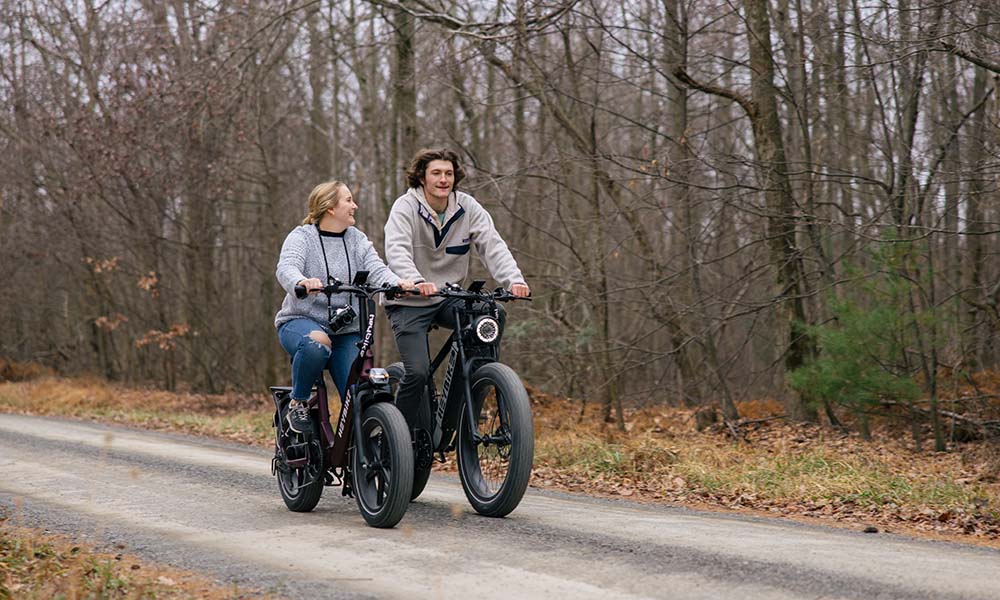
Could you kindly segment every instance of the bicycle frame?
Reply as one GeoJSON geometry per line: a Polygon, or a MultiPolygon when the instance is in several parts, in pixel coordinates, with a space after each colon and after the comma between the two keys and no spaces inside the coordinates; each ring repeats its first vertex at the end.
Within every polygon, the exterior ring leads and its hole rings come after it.
{"type": "MultiPolygon", "coordinates": [[[[478,443],[482,440],[475,426],[473,399],[470,383],[472,373],[479,364],[499,361],[499,343],[482,346],[487,350],[486,356],[468,356],[462,337],[464,326],[461,316],[473,311],[471,301],[466,301],[466,309],[456,305],[452,310],[456,328],[431,362],[428,380],[428,397],[436,404],[432,420],[432,437],[434,449],[438,451],[451,451],[454,441],[443,439],[445,430],[455,431],[457,416],[457,408],[453,408],[455,403],[462,399],[468,425],[470,438],[478,443]],[[437,396],[434,375],[447,356],[449,361],[440,397],[437,396]],[[462,369],[462,388],[460,397],[452,388],[456,364],[462,369]],[[447,447],[441,447],[443,441],[447,447]],[[451,417],[446,421],[446,415],[451,417]]],[[[481,309],[473,312],[497,312],[481,309]]]]}
{"type": "MultiPolygon", "coordinates": [[[[366,325],[363,336],[359,344],[359,352],[353,363],[349,373],[345,396],[342,401],[336,431],[332,430],[329,418],[329,411],[324,385],[323,400],[321,410],[321,428],[325,429],[326,447],[328,464],[334,467],[345,467],[348,463],[348,451],[353,431],[360,431],[362,410],[356,409],[356,400],[359,384],[370,382],[370,373],[374,360],[371,348],[374,336],[375,311],[370,308],[371,300],[363,299],[360,303],[360,322],[366,325]]],[[[357,451],[362,453],[361,458],[362,464],[367,464],[363,446],[359,446],[357,451]]]]}

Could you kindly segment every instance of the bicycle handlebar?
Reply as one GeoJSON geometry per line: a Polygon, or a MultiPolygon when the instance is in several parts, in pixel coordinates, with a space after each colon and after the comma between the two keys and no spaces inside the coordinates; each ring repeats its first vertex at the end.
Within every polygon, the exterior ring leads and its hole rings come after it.
{"type": "Polygon", "coordinates": [[[519,300],[533,301],[531,297],[522,297],[516,296],[507,289],[500,287],[491,292],[489,291],[472,291],[464,289],[456,284],[447,283],[445,288],[441,289],[437,292],[428,296],[432,297],[455,298],[469,300],[494,301],[505,302],[519,300]]]}
{"type": "MultiPolygon", "coordinates": [[[[416,296],[421,294],[418,289],[405,290],[398,286],[384,286],[378,287],[367,285],[358,286],[344,283],[335,280],[332,284],[311,290],[307,290],[304,286],[296,285],[294,289],[295,296],[300,299],[304,299],[310,292],[331,295],[337,293],[347,293],[370,298],[380,293],[386,294],[389,299],[399,296],[412,295],[416,296]]],[[[532,301],[531,297],[517,297],[508,290],[501,287],[491,291],[472,291],[464,289],[456,284],[447,283],[446,287],[427,297],[458,298],[468,300],[510,302],[508,301],[523,300],[532,301]]]]}
{"type": "Polygon", "coordinates": [[[332,284],[310,290],[301,285],[295,285],[294,290],[295,296],[300,299],[304,299],[310,293],[323,293],[329,295],[340,293],[347,293],[362,297],[371,298],[378,294],[382,293],[387,295],[391,299],[397,296],[412,295],[419,295],[419,290],[405,290],[398,285],[394,286],[383,285],[379,287],[367,285],[358,286],[344,283],[335,280],[332,284]]]}

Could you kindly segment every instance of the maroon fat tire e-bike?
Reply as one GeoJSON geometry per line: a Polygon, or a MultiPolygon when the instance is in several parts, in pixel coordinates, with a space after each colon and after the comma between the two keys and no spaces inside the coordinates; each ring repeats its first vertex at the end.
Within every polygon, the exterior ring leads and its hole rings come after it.
{"type": "MultiPolygon", "coordinates": [[[[270,390],[274,404],[275,453],[272,462],[272,472],[277,478],[281,495],[288,509],[295,512],[310,512],[317,505],[325,487],[341,485],[343,496],[353,496],[364,519],[371,527],[393,528],[404,516],[410,500],[414,472],[412,442],[406,421],[394,404],[387,370],[373,367],[373,347],[375,316],[374,297],[379,294],[398,295],[407,293],[397,287],[374,287],[366,284],[368,272],[357,272],[352,285],[333,280],[317,292],[329,295],[346,292],[359,298],[359,352],[351,367],[336,426],[331,425],[327,389],[321,375],[315,383],[308,405],[312,428],[301,433],[290,430],[286,417],[292,387],[272,386],[270,390]]],[[[297,286],[295,292],[300,299],[307,294],[305,287],[297,286]]]]}

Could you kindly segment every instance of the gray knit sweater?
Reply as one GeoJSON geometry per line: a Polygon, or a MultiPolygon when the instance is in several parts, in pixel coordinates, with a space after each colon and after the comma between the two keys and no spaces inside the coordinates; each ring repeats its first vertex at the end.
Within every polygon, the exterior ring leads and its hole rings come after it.
{"type": "MultiPolygon", "coordinates": [[[[283,242],[276,270],[276,276],[281,286],[287,293],[275,318],[275,327],[295,318],[305,317],[314,320],[327,330],[328,316],[327,297],[323,294],[312,294],[303,300],[294,296],[294,286],[303,279],[316,278],[327,282],[327,263],[329,267],[329,275],[345,283],[351,283],[355,274],[361,270],[369,271],[368,282],[374,285],[397,284],[400,279],[385,264],[366,235],[354,227],[349,227],[341,236],[324,232],[321,245],[319,229],[314,225],[302,225],[292,230],[283,242]],[[322,247],[326,253],[326,264],[323,258],[322,247]]],[[[351,303],[358,312],[358,300],[352,296],[342,292],[331,297],[334,308],[351,303]]],[[[352,323],[333,333],[349,333],[357,331],[357,319],[352,323]]]]}

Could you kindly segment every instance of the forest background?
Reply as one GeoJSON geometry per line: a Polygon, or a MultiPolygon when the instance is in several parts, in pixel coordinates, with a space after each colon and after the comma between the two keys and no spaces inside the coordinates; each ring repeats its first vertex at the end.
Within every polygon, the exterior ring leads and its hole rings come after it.
{"type": "MultiPolygon", "coordinates": [[[[65,374],[95,373],[112,380],[207,392],[259,390],[287,379],[287,363],[271,324],[283,293],[272,274],[282,239],[303,218],[309,189],[331,177],[347,181],[360,205],[358,224],[381,248],[383,223],[394,198],[404,191],[403,167],[417,147],[446,144],[460,152],[471,174],[462,187],[487,205],[529,280],[535,302],[512,308],[503,356],[533,387],[600,406],[605,420],[623,427],[627,408],[647,405],[717,406],[726,423],[738,423],[740,400],[778,398],[790,418],[845,424],[868,434],[869,417],[891,409],[912,423],[915,441],[928,432],[939,450],[951,439],[1000,432],[995,395],[976,387],[976,374],[997,367],[1000,287],[1000,156],[1000,7],[990,0],[681,0],[452,2],[445,0],[79,2],[0,0],[0,331],[0,356],[46,364],[65,374]]],[[[383,323],[380,350],[386,363],[395,349],[383,323]]]]}

